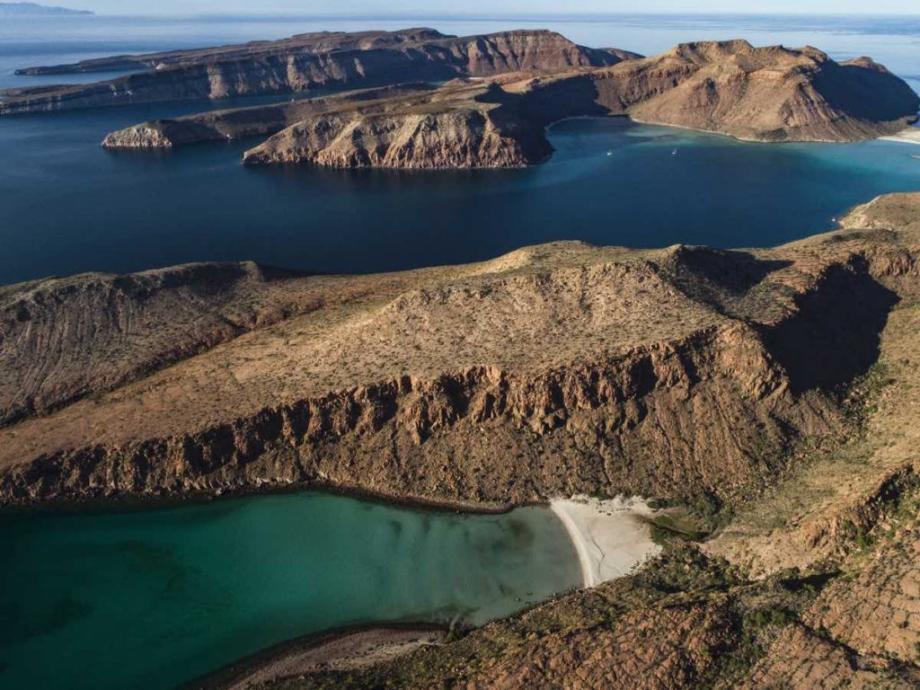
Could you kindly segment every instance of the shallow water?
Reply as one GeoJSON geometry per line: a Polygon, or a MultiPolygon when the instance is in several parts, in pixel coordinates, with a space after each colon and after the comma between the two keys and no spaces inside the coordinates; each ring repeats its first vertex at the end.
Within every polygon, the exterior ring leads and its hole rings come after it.
{"type": "Polygon", "coordinates": [[[128,513],[0,516],[0,552],[5,556],[0,578],[0,688],[162,689],[193,678],[280,641],[342,625],[393,620],[484,623],[582,583],[576,553],[562,525],[547,508],[527,508],[496,516],[411,511],[337,496],[307,493],[233,499],[179,508],[128,513]]]}

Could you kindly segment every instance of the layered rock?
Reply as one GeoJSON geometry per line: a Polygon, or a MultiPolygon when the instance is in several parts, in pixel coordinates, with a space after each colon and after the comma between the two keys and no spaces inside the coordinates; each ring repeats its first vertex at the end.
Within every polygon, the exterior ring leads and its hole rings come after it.
{"type": "Polygon", "coordinates": [[[374,91],[264,108],[208,113],[170,121],[156,121],[110,134],[103,145],[113,148],[158,148],[209,140],[271,133],[275,136],[246,154],[246,163],[309,163],[339,167],[512,167],[540,161],[550,150],[541,129],[566,117],[627,115],[639,121],[699,129],[756,141],[851,141],[897,133],[915,119],[920,101],[905,83],[867,58],[838,64],[816,49],[792,50],[780,47],[756,48],[744,41],[684,44],[653,58],[629,60],[610,67],[577,69],[538,76],[507,74],[487,84],[451,84],[425,91],[418,85],[388,92],[374,91]]]}
{"type": "MultiPolygon", "coordinates": [[[[267,664],[265,686],[279,690],[331,689],[344,686],[414,688],[602,687],[792,689],[883,688],[906,690],[920,685],[920,469],[916,412],[920,403],[916,349],[920,323],[920,194],[884,196],[849,213],[839,230],[768,252],[776,265],[768,280],[791,286],[813,285],[811,293],[792,297],[800,308],[823,289],[831,289],[848,306],[866,298],[862,289],[829,284],[833,270],[814,281],[813,270],[846,257],[899,298],[869,330],[879,332],[873,366],[848,386],[846,431],[840,439],[811,439],[794,453],[790,466],[772,476],[765,491],[719,515],[729,526],[699,546],[685,540],[706,538],[681,529],[679,510],[657,524],[664,552],[635,575],[562,597],[513,618],[489,624],[452,640],[380,662],[369,656],[347,669],[311,668],[297,674],[285,673],[283,664],[267,664]],[[815,540],[800,544],[794,535],[810,531],[815,540]],[[736,551],[724,548],[726,543],[750,547],[736,551]]],[[[765,285],[752,263],[737,262],[728,255],[684,247],[661,262],[681,291],[735,316],[751,313],[744,286],[765,285]],[[720,291],[699,278],[719,279],[720,291]]],[[[795,345],[780,356],[794,386],[830,378],[812,376],[792,363],[793,352],[815,367],[834,350],[813,318],[829,306],[816,304],[794,329],[779,328],[795,345]]],[[[829,320],[843,325],[833,337],[854,333],[868,312],[837,311],[829,320]]]]}
{"type": "Polygon", "coordinates": [[[502,168],[521,167],[539,162],[553,151],[542,129],[505,104],[505,94],[495,87],[487,89],[475,85],[455,87],[439,93],[437,104],[425,103],[408,107],[400,100],[388,107],[363,107],[315,116],[285,129],[261,145],[246,152],[242,161],[249,166],[276,163],[309,163],[326,167],[345,168],[369,167],[415,169],[502,168]]]}
{"type": "MultiPolygon", "coordinates": [[[[5,354],[8,408],[30,410],[17,393],[21,378],[48,406],[88,391],[97,395],[0,430],[0,494],[6,503],[98,496],[182,494],[296,484],[350,487],[389,496],[441,501],[522,502],[572,492],[626,492],[670,496],[710,493],[729,501],[747,494],[779,469],[785,452],[801,438],[834,437],[842,423],[835,391],[871,366],[878,354],[878,335],[901,287],[886,274],[916,250],[897,234],[883,233],[752,253],[686,248],[641,252],[563,244],[524,250],[485,264],[356,278],[287,278],[273,289],[258,286],[209,298],[192,290],[158,293],[139,306],[128,296],[81,299],[50,314],[38,334],[56,348],[30,348],[41,353],[22,378],[15,347],[5,354]],[[193,319],[211,305],[216,316],[234,312],[242,300],[253,315],[231,341],[122,386],[117,381],[176,358],[157,345],[160,328],[151,317],[164,307],[193,319]],[[111,350],[117,345],[113,379],[93,373],[111,350]],[[98,324],[76,339],[72,324],[98,324]],[[140,314],[127,332],[121,321],[140,314]],[[289,316],[276,318],[281,299],[289,316]],[[79,376],[58,361],[87,371],[79,376]],[[808,352],[824,351],[817,362],[808,352]]],[[[226,336],[205,321],[177,344],[191,352],[226,336]]],[[[26,303],[42,285],[8,287],[7,304],[26,303]]],[[[17,339],[30,333],[20,326],[9,331],[17,339]]]]}
{"type": "Polygon", "coordinates": [[[795,50],[782,47],[756,48],[744,40],[682,44],[661,55],[606,68],[536,80],[518,89],[528,95],[528,107],[551,120],[577,115],[626,114],[638,121],[682,127],[727,134],[740,139],[759,141],[849,141],[895,133],[916,120],[920,101],[907,84],[867,57],[839,64],[820,51],[811,47],[795,50]]]}
{"type": "Polygon", "coordinates": [[[144,66],[154,69],[102,82],[0,91],[0,115],[128,104],[307,92],[319,89],[338,89],[389,84],[411,80],[444,81],[460,76],[488,76],[519,70],[557,70],[580,66],[611,65],[630,55],[621,51],[597,50],[578,46],[558,34],[546,31],[514,31],[467,37],[444,36],[431,29],[412,29],[403,31],[350,34],[310,34],[276,42],[267,42],[220,48],[132,57],[121,57],[74,66],[39,69],[31,73],[75,71],[144,66]]]}
{"type": "Polygon", "coordinates": [[[201,142],[234,140],[249,137],[271,135],[304,120],[342,109],[359,109],[363,112],[383,112],[389,103],[399,102],[401,108],[424,101],[433,87],[424,83],[411,83],[402,85],[360,90],[327,97],[307,99],[285,103],[236,109],[214,111],[172,119],[150,121],[110,133],[102,142],[103,147],[111,149],[168,149],[201,142]]]}

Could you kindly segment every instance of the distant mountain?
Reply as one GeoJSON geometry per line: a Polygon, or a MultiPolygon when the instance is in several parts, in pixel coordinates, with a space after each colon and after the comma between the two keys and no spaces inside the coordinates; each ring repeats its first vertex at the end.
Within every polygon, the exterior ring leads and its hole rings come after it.
{"type": "Polygon", "coordinates": [[[8,3],[0,2],[0,16],[49,16],[72,15],[93,15],[94,13],[90,11],[69,9],[67,8],[43,6],[35,3],[26,2],[8,3]]]}

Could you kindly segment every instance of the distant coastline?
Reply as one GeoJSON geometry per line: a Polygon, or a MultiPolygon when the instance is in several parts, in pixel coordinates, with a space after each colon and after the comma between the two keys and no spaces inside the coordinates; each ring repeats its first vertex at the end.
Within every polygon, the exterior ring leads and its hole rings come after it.
{"type": "Polygon", "coordinates": [[[0,16],[5,17],[17,17],[54,16],[94,16],[94,12],[87,10],[79,10],[60,7],[40,5],[36,3],[26,2],[4,3],[0,1],[0,16]]]}

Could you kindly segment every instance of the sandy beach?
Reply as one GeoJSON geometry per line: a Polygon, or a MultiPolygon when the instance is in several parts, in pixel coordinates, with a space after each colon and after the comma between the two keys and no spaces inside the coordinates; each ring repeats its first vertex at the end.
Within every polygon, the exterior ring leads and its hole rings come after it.
{"type": "Polygon", "coordinates": [[[577,551],[583,574],[583,585],[589,587],[629,574],[639,565],[660,552],[660,547],[651,539],[651,531],[643,518],[654,515],[654,511],[641,499],[620,497],[604,500],[577,496],[569,499],[555,499],[550,502],[551,509],[563,523],[577,551]]]}
{"type": "Polygon", "coordinates": [[[920,144],[920,127],[911,127],[893,135],[880,138],[886,141],[891,141],[905,143],[920,144]]]}

